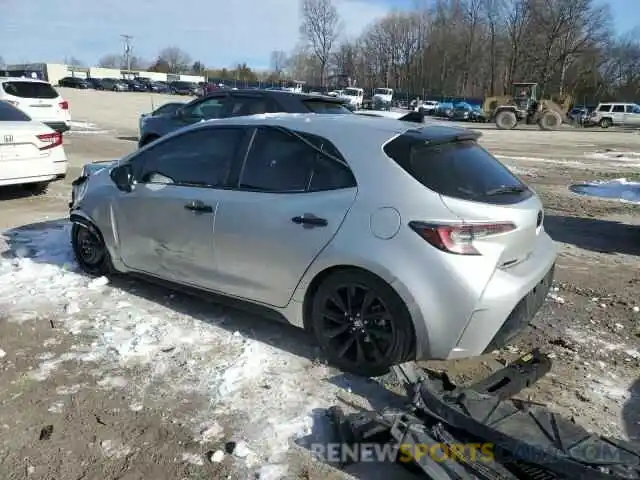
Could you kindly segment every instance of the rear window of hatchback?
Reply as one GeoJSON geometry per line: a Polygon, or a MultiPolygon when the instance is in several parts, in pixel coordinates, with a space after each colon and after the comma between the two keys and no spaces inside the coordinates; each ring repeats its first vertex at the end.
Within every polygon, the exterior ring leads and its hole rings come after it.
{"type": "Polygon", "coordinates": [[[35,82],[15,80],[16,81],[7,81],[0,83],[5,93],[17,97],[25,98],[48,99],[56,99],[59,95],[49,83],[41,82],[35,82]]]}

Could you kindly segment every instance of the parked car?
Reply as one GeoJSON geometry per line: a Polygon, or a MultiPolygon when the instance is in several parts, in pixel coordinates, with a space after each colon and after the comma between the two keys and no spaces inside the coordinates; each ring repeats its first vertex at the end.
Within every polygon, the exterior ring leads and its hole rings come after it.
{"type": "Polygon", "coordinates": [[[139,81],[132,79],[127,79],[123,80],[123,82],[127,86],[129,91],[140,92],[144,92],[148,91],[147,86],[143,83],[139,81]]]}
{"type": "Polygon", "coordinates": [[[163,82],[158,81],[154,81],[146,78],[139,78],[138,81],[145,86],[146,90],[150,92],[159,93],[169,93],[169,88],[167,84],[163,82]]]}
{"type": "Polygon", "coordinates": [[[439,106],[439,102],[431,100],[426,100],[422,102],[418,102],[417,108],[421,111],[426,115],[433,115],[437,110],[439,106]]]}
{"type": "Polygon", "coordinates": [[[640,127],[640,106],[633,103],[619,103],[614,102],[610,103],[600,103],[589,118],[589,121],[603,128],[608,128],[612,126],[619,126],[640,127]]]}
{"type": "Polygon", "coordinates": [[[96,90],[105,90],[104,85],[101,79],[90,77],[86,79],[86,81],[91,89],[92,88],[96,90]]]}
{"type": "Polygon", "coordinates": [[[447,102],[441,102],[437,107],[434,112],[434,116],[438,117],[443,118],[451,119],[452,118],[454,106],[453,103],[447,102]]]}
{"type": "Polygon", "coordinates": [[[58,132],[62,133],[69,130],[71,120],[68,103],[47,81],[28,78],[0,77],[0,100],[4,100],[23,111],[32,119],[43,123],[58,132]]]}
{"type": "Polygon", "coordinates": [[[28,115],[5,100],[0,100],[0,186],[17,185],[22,185],[34,194],[40,194],[45,193],[50,182],[65,178],[67,170],[67,159],[63,146],[63,137],[61,133],[42,123],[31,119],[28,115]]]}
{"type": "Polygon", "coordinates": [[[105,90],[120,92],[129,91],[128,85],[123,82],[123,81],[119,79],[107,78],[102,79],[102,84],[105,90]]]}
{"type": "Polygon", "coordinates": [[[89,89],[90,85],[85,78],[71,77],[64,77],[58,81],[58,86],[62,87],[82,89],[89,89]]]}
{"type": "Polygon", "coordinates": [[[169,133],[186,126],[203,120],[264,113],[282,112],[299,113],[347,113],[351,115],[351,111],[344,107],[344,101],[336,98],[293,93],[288,91],[278,90],[220,90],[206,97],[195,99],[173,113],[150,116],[140,119],[139,146],[143,146],[169,133]]]}
{"type": "Polygon", "coordinates": [[[529,322],[545,301],[553,276],[557,248],[544,230],[542,204],[536,194],[476,142],[480,134],[466,129],[436,125],[420,127],[396,120],[362,115],[271,114],[206,121],[175,132],[115,162],[86,168],[75,182],[70,209],[72,247],[79,265],[87,273],[98,276],[119,272],[137,273],[259,305],[312,332],[329,360],[342,370],[368,376],[384,374],[391,365],[415,359],[445,359],[479,355],[500,347],[529,322]]]}
{"type": "Polygon", "coordinates": [[[199,86],[195,83],[183,81],[177,81],[169,83],[169,89],[172,94],[181,95],[197,96],[201,94],[201,90],[199,86]]]}

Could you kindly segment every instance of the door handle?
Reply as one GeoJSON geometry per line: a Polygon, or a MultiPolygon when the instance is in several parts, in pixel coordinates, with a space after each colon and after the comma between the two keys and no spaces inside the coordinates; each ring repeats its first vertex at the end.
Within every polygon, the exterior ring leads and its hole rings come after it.
{"type": "Polygon", "coordinates": [[[211,205],[207,205],[202,202],[198,201],[194,201],[184,205],[185,210],[186,209],[194,212],[201,213],[211,213],[213,212],[213,208],[211,205]]]}
{"type": "Polygon", "coordinates": [[[327,219],[317,217],[312,215],[304,214],[306,215],[293,217],[291,220],[293,223],[298,224],[305,226],[312,227],[324,227],[328,225],[327,219]]]}

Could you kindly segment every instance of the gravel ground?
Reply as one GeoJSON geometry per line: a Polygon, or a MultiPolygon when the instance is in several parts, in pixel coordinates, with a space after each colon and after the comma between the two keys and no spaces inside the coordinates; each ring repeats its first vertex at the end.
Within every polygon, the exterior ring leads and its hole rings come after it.
{"type": "MultiPolygon", "coordinates": [[[[71,164],[70,179],[53,186],[45,197],[28,197],[13,189],[2,190],[0,291],[0,432],[0,478],[7,479],[248,479],[258,472],[261,478],[339,479],[347,474],[316,463],[290,438],[305,434],[308,440],[322,438],[327,427],[322,411],[343,397],[359,405],[379,406],[399,401],[375,383],[344,376],[322,362],[312,341],[301,332],[246,313],[130,279],[117,279],[111,282],[91,281],[73,270],[64,222],[71,181],[85,162],[119,157],[135,148],[137,115],[149,109],[149,94],[90,92],[60,89],[71,104],[74,120],[89,122],[104,133],[71,132],[65,139],[71,164]]],[[[545,227],[561,247],[555,286],[549,300],[526,333],[513,346],[482,358],[451,362],[428,362],[426,368],[446,371],[455,382],[468,383],[537,345],[556,359],[551,373],[523,394],[569,416],[593,431],[640,440],[640,275],[640,233],[637,206],[576,196],[568,191],[568,184],[587,180],[638,176],[640,135],[632,132],[573,131],[543,132],[532,130],[504,132],[482,127],[482,143],[538,191],[546,206],[545,227]]],[[[353,474],[365,480],[390,477],[378,467],[353,474]]]]}

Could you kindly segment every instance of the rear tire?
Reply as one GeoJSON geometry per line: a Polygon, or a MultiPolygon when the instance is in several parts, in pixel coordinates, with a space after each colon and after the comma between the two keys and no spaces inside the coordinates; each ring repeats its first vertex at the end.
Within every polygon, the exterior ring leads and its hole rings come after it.
{"type": "Polygon", "coordinates": [[[72,227],[71,239],[73,251],[78,264],[83,271],[90,275],[99,277],[110,274],[114,272],[110,255],[107,249],[102,236],[98,230],[94,228],[89,228],[84,225],[74,223],[72,227]]]}
{"type": "Polygon", "coordinates": [[[514,129],[517,125],[518,121],[515,113],[509,110],[502,110],[496,115],[495,122],[497,128],[503,130],[509,130],[514,129]]]}
{"type": "Polygon", "coordinates": [[[562,118],[557,112],[553,111],[550,111],[543,113],[539,120],[538,124],[540,129],[548,131],[556,130],[561,126],[562,122],[562,118]]]}
{"type": "Polygon", "coordinates": [[[612,122],[611,119],[607,118],[604,118],[600,120],[599,125],[601,128],[606,129],[611,127],[612,126],[612,122]]]}
{"type": "Polygon", "coordinates": [[[49,186],[49,182],[39,182],[26,184],[25,183],[24,187],[28,192],[35,196],[40,196],[46,194],[48,190],[49,186]]]}
{"type": "Polygon", "coordinates": [[[390,367],[410,360],[415,354],[415,336],[413,323],[405,304],[391,286],[378,277],[370,273],[358,270],[341,270],[329,275],[321,284],[313,297],[310,313],[309,325],[328,360],[343,371],[367,377],[376,377],[388,373],[390,367]]]}

